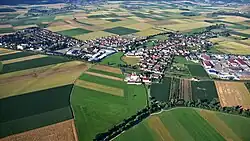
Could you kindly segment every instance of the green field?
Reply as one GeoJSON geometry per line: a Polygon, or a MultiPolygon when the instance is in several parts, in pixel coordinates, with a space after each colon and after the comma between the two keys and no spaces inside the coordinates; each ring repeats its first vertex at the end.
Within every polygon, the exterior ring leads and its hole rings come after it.
{"type": "MultiPolygon", "coordinates": [[[[168,130],[163,131],[160,125],[155,124],[155,128],[160,127],[156,130],[149,126],[150,121],[154,116],[152,116],[145,120],[141,123],[130,129],[115,139],[117,141],[125,141],[135,139],[138,141],[151,141],[166,140],[163,136],[159,136],[159,132],[167,134],[166,131],[167,131],[174,140],[182,141],[180,140],[195,141],[197,140],[202,141],[223,141],[227,139],[227,138],[223,136],[213,127],[211,122],[204,119],[200,114],[199,109],[185,108],[174,108],[176,109],[169,110],[155,116],[154,117],[159,117],[164,126],[168,130]]],[[[248,118],[216,112],[212,112],[215,116],[224,121],[229,128],[229,131],[231,128],[233,132],[244,141],[248,141],[250,138],[248,131],[250,125],[250,121],[248,118]]],[[[204,111],[206,112],[210,112],[212,111],[204,111]]]]}
{"type": "Polygon", "coordinates": [[[70,107],[70,95],[73,84],[64,86],[33,92],[16,96],[0,99],[1,107],[0,112],[5,114],[1,114],[0,121],[1,126],[0,131],[0,137],[4,137],[13,134],[22,132],[40,127],[45,126],[52,124],[72,118],[72,115],[70,107]]]}
{"type": "Polygon", "coordinates": [[[201,65],[196,65],[191,64],[187,65],[190,72],[192,76],[197,77],[209,77],[205,70],[204,69],[201,65]]]}
{"type": "Polygon", "coordinates": [[[89,72],[92,72],[102,74],[116,77],[120,78],[124,78],[123,74],[112,73],[110,72],[100,70],[92,69],[88,69],[89,72]]]}
{"type": "MultiPolygon", "coordinates": [[[[72,103],[75,119],[79,140],[90,140],[94,139],[95,135],[98,133],[108,131],[106,130],[110,128],[124,119],[136,113],[136,111],[143,108],[146,104],[146,98],[145,90],[143,86],[128,85],[123,82],[119,82],[121,83],[111,80],[98,78],[91,76],[87,76],[87,78],[84,76],[85,80],[99,84],[120,88],[124,89],[124,97],[114,96],[109,94],[88,89],[76,86],[75,85],[74,89],[72,93],[71,105],[72,103]]],[[[83,77],[80,78],[83,79],[83,77]]]]}
{"type": "Polygon", "coordinates": [[[60,31],[58,33],[63,35],[70,36],[70,37],[79,35],[84,34],[86,34],[92,32],[92,31],[80,28],[74,28],[76,29],[72,29],[60,31]]]}
{"type": "Polygon", "coordinates": [[[169,77],[165,77],[162,83],[163,84],[159,84],[155,83],[151,85],[150,94],[153,98],[154,96],[156,100],[161,101],[168,101],[169,99],[170,92],[171,78],[169,77]]]}
{"type": "Polygon", "coordinates": [[[17,71],[28,69],[39,67],[50,65],[54,64],[61,63],[69,61],[69,59],[55,56],[49,56],[51,57],[46,57],[35,59],[24,61],[13,63],[8,64],[4,65],[1,73],[0,74],[12,72],[17,71]]]}
{"type": "Polygon", "coordinates": [[[13,28],[0,28],[0,34],[7,33],[11,33],[15,31],[13,28]]]}
{"type": "Polygon", "coordinates": [[[193,81],[191,82],[192,90],[192,96],[193,100],[198,100],[196,99],[204,100],[208,100],[210,101],[215,98],[218,98],[218,96],[214,81],[193,81]]]}
{"type": "Polygon", "coordinates": [[[113,22],[121,21],[123,20],[117,19],[105,19],[108,21],[113,22]]]}
{"type": "Polygon", "coordinates": [[[104,31],[115,34],[120,35],[125,35],[135,33],[140,31],[138,30],[133,29],[122,27],[113,27],[115,28],[105,29],[104,31]]]}
{"type": "Polygon", "coordinates": [[[105,58],[100,62],[100,64],[112,66],[117,67],[119,64],[124,65],[125,65],[125,62],[122,61],[122,57],[124,53],[122,52],[117,52],[119,53],[112,54],[112,55],[105,58]]]}
{"type": "Polygon", "coordinates": [[[0,56],[0,61],[10,60],[13,59],[20,58],[28,56],[34,55],[34,53],[28,52],[16,52],[18,53],[11,54],[0,56]]]}

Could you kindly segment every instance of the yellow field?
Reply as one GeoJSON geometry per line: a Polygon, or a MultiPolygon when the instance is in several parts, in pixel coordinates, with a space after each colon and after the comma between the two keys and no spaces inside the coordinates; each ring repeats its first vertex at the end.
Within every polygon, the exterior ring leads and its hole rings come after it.
{"type": "Polygon", "coordinates": [[[224,18],[222,19],[221,20],[229,22],[235,22],[233,23],[238,22],[242,22],[250,19],[238,16],[218,16],[224,18]]]}
{"type": "Polygon", "coordinates": [[[87,40],[94,39],[98,38],[103,37],[114,35],[116,34],[109,33],[104,31],[95,31],[97,32],[93,32],[86,34],[74,36],[74,38],[81,40],[87,40]]]}
{"type": "Polygon", "coordinates": [[[47,55],[34,55],[30,56],[19,58],[9,60],[3,61],[2,60],[2,64],[8,64],[18,62],[29,60],[40,58],[45,57],[47,57],[47,55]]]}
{"type": "Polygon", "coordinates": [[[147,23],[135,23],[137,24],[133,24],[125,26],[124,27],[133,29],[138,30],[144,30],[148,29],[152,27],[152,25],[147,23]]]}
{"type": "Polygon", "coordinates": [[[205,110],[200,110],[200,115],[207,121],[208,121],[211,126],[219,133],[228,141],[239,141],[242,139],[236,135],[232,129],[228,127],[228,125],[223,122],[225,121],[223,121],[218,117],[217,117],[216,113],[211,111],[205,110]]]}
{"type": "Polygon", "coordinates": [[[89,89],[97,91],[106,93],[111,94],[117,96],[122,96],[122,97],[124,96],[124,92],[123,89],[112,87],[103,85],[90,82],[82,80],[77,80],[75,83],[75,85],[89,89]]]}
{"type": "Polygon", "coordinates": [[[250,94],[248,90],[244,84],[245,83],[239,82],[231,82],[219,81],[215,81],[215,83],[217,91],[219,97],[220,103],[222,107],[230,107],[240,105],[244,108],[250,109],[250,94]]]}
{"type": "Polygon", "coordinates": [[[250,47],[246,45],[235,42],[229,41],[222,41],[224,42],[219,42],[218,49],[223,52],[226,53],[238,54],[242,55],[246,55],[250,54],[250,47]]]}
{"type": "Polygon", "coordinates": [[[55,19],[55,20],[62,19],[73,19],[73,15],[58,15],[60,16],[56,16],[55,19]]]}
{"type": "Polygon", "coordinates": [[[27,25],[23,26],[15,26],[14,29],[16,30],[23,29],[31,27],[37,27],[37,25],[27,25]]]}
{"type": "Polygon", "coordinates": [[[55,65],[48,66],[44,68],[36,69],[32,69],[23,71],[0,75],[0,87],[1,91],[0,94],[0,98],[2,98],[21,94],[30,92],[35,91],[56,87],[68,84],[72,84],[82,73],[83,72],[87,70],[88,68],[87,64],[77,61],[70,61],[72,62],[68,62],[55,65]]]}
{"type": "Polygon", "coordinates": [[[87,74],[99,77],[110,79],[118,81],[123,81],[123,79],[116,77],[102,74],[91,72],[85,72],[83,73],[87,74]]]}
{"type": "Polygon", "coordinates": [[[54,32],[66,30],[77,28],[78,27],[73,26],[68,24],[69,25],[65,25],[53,26],[48,27],[47,29],[53,31],[54,32]]]}
{"type": "Polygon", "coordinates": [[[241,30],[240,29],[236,30],[236,31],[247,34],[250,34],[250,29],[241,30]]]}
{"type": "Polygon", "coordinates": [[[185,31],[198,28],[210,26],[211,25],[210,23],[200,22],[192,22],[194,23],[184,24],[179,24],[169,25],[165,25],[161,26],[161,27],[169,29],[176,31],[185,31]]]}
{"type": "Polygon", "coordinates": [[[147,36],[155,34],[161,33],[162,31],[151,28],[140,32],[137,32],[136,35],[141,36],[147,36]]]}
{"type": "Polygon", "coordinates": [[[0,56],[11,54],[14,54],[19,52],[21,51],[14,51],[6,49],[0,48],[0,53],[1,51],[0,56]]]}

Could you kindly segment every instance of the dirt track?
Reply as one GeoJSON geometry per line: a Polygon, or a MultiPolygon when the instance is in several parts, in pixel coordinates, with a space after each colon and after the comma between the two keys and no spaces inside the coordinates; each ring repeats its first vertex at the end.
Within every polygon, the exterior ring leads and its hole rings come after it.
{"type": "Polygon", "coordinates": [[[244,84],[245,83],[239,82],[231,82],[219,81],[215,81],[217,91],[220,101],[222,107],[231,106],[235,106],[240,105],[244,107],[242,108],[250,108],[250,95],[247,89],[244,84]]]}
{"type": "Polygon", "coordinates": [[[66,121],[51,125],[25,132],[19,134],[13,135],[0,139],[0,141],[78,141],[78,139],[74,132],[75,132],[74,120],[68,120],[66,121]]]}

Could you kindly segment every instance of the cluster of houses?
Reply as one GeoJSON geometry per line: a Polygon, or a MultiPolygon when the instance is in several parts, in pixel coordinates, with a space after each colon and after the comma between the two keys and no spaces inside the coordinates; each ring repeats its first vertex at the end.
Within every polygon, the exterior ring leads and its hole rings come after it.
{"type": "Polygon", "coordinates": [[[221,54],[197,54],[198,57],[201,61],[203,66],[207,72],[208,74],[212,75],[221,79],[225,79],[240,80],[241,77],[250,77],[250,56],[231,55],[221,54]]]}
{"type": "Polygon", "coordinates": [[[0,46],[11,49],[31,51],[53,55],[63,55],[75,57],[83,59],[89,61],[100,61],[104,58],[112,54],[117,52],[119,50],[125,50],[133,44],[139,40],[142,40],[139,38],[132,37],[112,36],[99,38],[92,40],[83,41],[73,38],[56,33],[48,30],[35,27],[30,27],[32,28],[27,28],[23,30],[18,31],[12,34],[0,36],[0,46]]]}

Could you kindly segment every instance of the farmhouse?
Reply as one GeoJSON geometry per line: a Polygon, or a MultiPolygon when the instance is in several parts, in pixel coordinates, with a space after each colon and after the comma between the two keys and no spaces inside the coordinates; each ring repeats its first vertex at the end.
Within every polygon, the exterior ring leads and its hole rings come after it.
{"type": "Polygon", "coordinates": [[[127,74],[125,77],[124,81],[128,83],[126,84],[132,84],[139,85],[143,84],[141,82],[141,78],[134,72],[131,73],[133,74],[127,74]]]}

